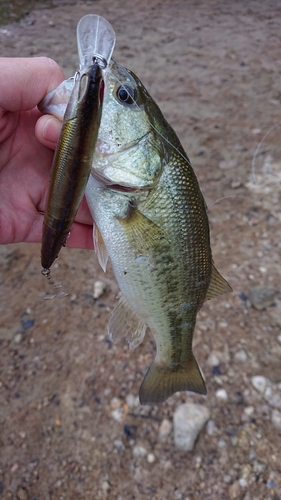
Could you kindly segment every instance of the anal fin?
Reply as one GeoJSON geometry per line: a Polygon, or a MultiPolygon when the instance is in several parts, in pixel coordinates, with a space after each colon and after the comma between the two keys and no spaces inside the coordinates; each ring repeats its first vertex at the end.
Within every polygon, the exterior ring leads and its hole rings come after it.
{"type": "Polygon", "coordinates": [[[115,343],[123,338],[129,345],[130,349],[134,349],[143,341],[147,327],[146,323],[141,319],[121,293],[118,296],[119,300],[113,311],[108,324],[108,333],[111,340],[115,343]]]}
{"type": "Polygon", "coordinates": [[[223,278],[214,265],[212,263],[211,278],[210,283],[205,297],[205,301],[206,301],[215,297],[221,294],[227,293],[232,291],[232,289],[228,282],[223,278]]]}

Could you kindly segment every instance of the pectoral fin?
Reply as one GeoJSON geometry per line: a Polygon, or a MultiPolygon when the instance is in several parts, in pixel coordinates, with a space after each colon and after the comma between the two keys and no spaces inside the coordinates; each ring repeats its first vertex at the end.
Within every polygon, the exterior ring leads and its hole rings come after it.
{"type": "Polygon", "coordinates": [[[162,229],[161,227],[160,227],[150,219],[141,213],[136,207],[130,206],[128,210],[127,218],[117,218],[122,225],[130,239],[137,246],[139,251],[144,251],[153,247],[163,241],[169,242],[169,239],[162,229]]]}
{"type": "Polygon", "coordinates": [[[117,296],[120,297],[118,302],[115,307],[110,318],[108,326],[108,333],[111,340],[115,343],[121,339],[125,339],[131,349],[135,349],[142,341],[145,335],[147,326],[144,321],[140,318],[121,293],[117,296]]]}
{"type": "Polygon", "coordinates": [[[215,297],[221,294],[227,293],[232,291],[231,287],[228,283],[221,275],[213,264],[212,265],[211,278],[209,286],[206,294],[205,301],[206,301],[215,297]]]}
{"type": "Polygon", "coordinates": [[[101,234],[98,228],[94,222],[93,227],[93,234],[94,248],[98,258],[99,263],[102,268],[105,273],[109,256],[106,248],[101,234]]]}

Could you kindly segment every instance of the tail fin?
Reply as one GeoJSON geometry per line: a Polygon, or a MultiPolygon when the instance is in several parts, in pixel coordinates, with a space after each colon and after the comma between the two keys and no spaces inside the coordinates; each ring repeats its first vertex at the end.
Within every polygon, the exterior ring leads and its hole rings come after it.
{"type": "Polygon", "coordinates": [[[139,393],[140,403],[143,404],[155,404],[163,402],[174,393],[178,391],[190,391],[205,395],[207,392],[205,383],[197,363],[193,355],[192,356],[185,365],[181,365],[177,367],[172,367],[167,364],[154,361],[151,365],[141,385],[139,393]]]}

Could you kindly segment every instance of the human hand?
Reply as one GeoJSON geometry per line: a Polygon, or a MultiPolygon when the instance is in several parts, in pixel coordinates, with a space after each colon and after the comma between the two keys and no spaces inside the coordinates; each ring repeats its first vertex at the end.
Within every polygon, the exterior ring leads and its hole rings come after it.
{"type": "MultiPolygon", "coordinates": [[[[36,106],[47,93],[58,86],[65,77],[56,62],[44,57],[39,58],[0,58],[0,219],[0,244],[4,244],[20,242],[41,242],[43,220],[53,154],[60,133],[61,123],[53,117],[47,115],[43,117],[36,106]]],[[[70,236],[67,240],[67,246],[82,248],[93,248],[92,229],[92,219],[84,198],[73,225],[70,236]]]]}

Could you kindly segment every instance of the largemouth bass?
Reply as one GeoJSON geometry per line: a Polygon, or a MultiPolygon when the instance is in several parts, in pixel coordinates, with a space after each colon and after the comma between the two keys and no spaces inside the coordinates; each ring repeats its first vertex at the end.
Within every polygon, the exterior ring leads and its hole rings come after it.
{"type": "Polygon", "coordinates": [[[94,244],[99,261],[104,271],[109,256],[121,292],[108,325],[109,337],[115,342],[124,337],[132,348],[137,347],[143,339],[148,326],[151,330],[156,341],[157,353],[140,388],[140,402],[145,405],[163,402],[176,391],[186,390],[206,394],[205,382],[192,351],[192,342],[197,313],[206,300],[232,289],[213,264],[206,206],[196,177],[189,160],[174,131],[165,119],[157,105],[134,73],[112,61],[106,76],[103,108],[91,173],[86,190],[87,201],[94,220],[94,244]]]}

